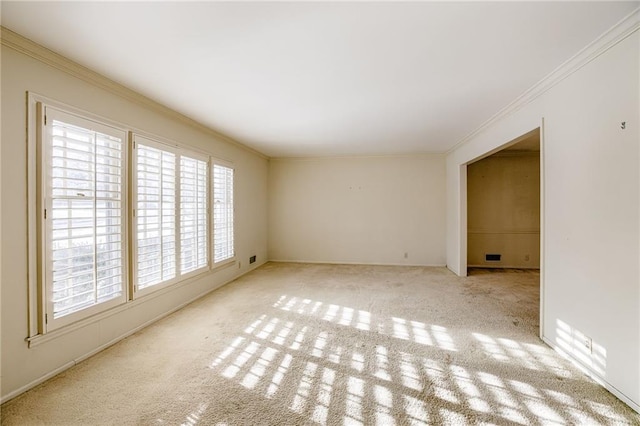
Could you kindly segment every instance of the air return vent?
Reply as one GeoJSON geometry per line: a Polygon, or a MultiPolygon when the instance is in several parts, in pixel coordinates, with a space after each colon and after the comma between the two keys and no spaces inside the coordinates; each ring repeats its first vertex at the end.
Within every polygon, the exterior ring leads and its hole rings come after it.
{"type": "Polygon", "coordinates": [[[485,254],[485,261],[497,262],[501,261],[501,254],[485,254]]]}

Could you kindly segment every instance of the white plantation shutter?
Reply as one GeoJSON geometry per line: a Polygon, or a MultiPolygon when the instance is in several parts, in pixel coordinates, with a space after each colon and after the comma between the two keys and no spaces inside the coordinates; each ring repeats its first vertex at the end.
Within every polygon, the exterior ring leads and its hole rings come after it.
{"type": "Polygon", "coordinates": [[[125,302],[124,213],[123,196],[124,132],[52,109],[47,109],[48,122],[45,126],[43,145],[43,163],[45,220],[44,245],[46,256],[43,273],[47,298],[47,328],[52,329],[61,323],[60,319],[82,311],[88,314],[95,312],[94,308],[106,304],[110,305],[125,302]]]}
{"type": "Polygon", "coordinates": [[[182,274],[207,266],[208,262],[207,245],[207,162],[181,155],[180,162],[180,269],[182,274]]]}
{"type": "Polygon", "coordinates": [[[138,135],[134,135],[134,173],[135,236],[134,247],[135,285],[136,297],[174,283],[186,274],[208,267],[208,237],[207,233],[208,221],[208,162],[205,157],[179,147],[160,142],[138,135]]]}
{"type": "Polygon", "coordinates": [[[37,138],[29,137],[29,200],[30,234],[34,244],[30,244],[29,258],[35,261],[29,266],[30,316],[29,338],[49,332],[92,316],[163,288],[210,269],[214,250],[216,263],[234,258],[233,209],[233,169],[216,163],[215,174],[209,168],[213,161],[209,156],[168,141],[160,142],[132,132],[129,146],[128,131],[120,125],[53,101],[29,97],[29,117],[35,118],[29,128],[37,138]]]}
{"type": "Polygon", "coordinates": [[[136,285],[138,290],[173,279],[176,274],[176,154],[150,146],[138,143],[136,149],[136,228],[137,234],[136,285]]]}
{"type": "Polygon", "coordinates": [[[214,264],[234,257],[234,206],[233,201],[234,171],[232,168],[217,164],[213,164],[213,232],[214,250],[213,256],[214,264]]]}

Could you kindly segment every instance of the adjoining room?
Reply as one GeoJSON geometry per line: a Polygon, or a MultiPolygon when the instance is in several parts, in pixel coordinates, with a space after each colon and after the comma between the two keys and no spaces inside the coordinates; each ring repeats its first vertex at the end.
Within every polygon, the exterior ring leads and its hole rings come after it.
{"type": "Polygon", "coordinates": [[[540,271],[540,225],[541,173],[540,127],[505,144],[497,151],[467,164],[467,275],[487,283],[500,282],[501,286],[496,294],[500,294],[506,299],[519,296],[519,306],[526,311],[534,311],[537,329],[533,334],[542,335],[540,321],[544,307],[540,297],[541,292],[540,271]],[[512,273],[512,279],[504,279],[503,273],[512,273]]]}
{"type": "Polygon", "coordinates": [[[467,211],[468,229],[467,246],[468,252],[467,259],[468,267],[540,269],[540,130],[537,129],[530,134],[522,136],[522,140],[488,156],[467,165],[467,211]]]}

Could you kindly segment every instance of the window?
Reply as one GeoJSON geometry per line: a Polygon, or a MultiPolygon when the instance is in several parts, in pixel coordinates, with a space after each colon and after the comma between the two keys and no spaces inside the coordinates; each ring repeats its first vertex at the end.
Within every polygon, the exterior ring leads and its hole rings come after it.
{"type": "Polygon", "coordinates": [[[176,277],[176,168],[176,154],[138,143],[136,149],[136,219],[137,251],[136,262],[137,280],[137,291],[162,282],[171,280],[176,277]]]}
{"type": "Polygon", "coordinates": [[[234,206],[233,202],[234,184],[234,169],[220,164],[213,164],[213,245],[214,243],[213,258],[214,264],[230,259],[234,258],[234,206]]]}
{"type": "Polygon", "coordinates": [[[56,333],[46,336],[39,336],[69,325],[73,328],[80,321],[89,321],[124,310],[138,298],[210,270],[212,265],[229,262],[234,258],[233,201],[233,168],[212,160],[210,156],[171,142],[157,140],[132,132],[120,125],[34,94],[29,94],[28,158],[29,250],[28,296],[31,309],[29,315],[29,346],[55,337],[56,333]]]}
{"type": "Polygon", "coordinates": [[[208,214],[208,162],[206,157],[155,141],[138,135],[134,135],[134,157],[135,171],[134,180],[135,230],[134,259],[136,295],[141,295],[172,283],[186,274],[201,270],[208,267],[208,241],[207,236],[208,214]]]}
{"type": "Polygon", "coordinates": [[[51,330],[126,301],[124,221],[125,213],[124,197],[125,131],[47,107],[44,112],[44,125],[41,131],[41,158],[43,222],[41,239],[44,255],[42,270],[45,298],[45,329],[51,330]]]}
{"type": "Polygon", "coordinates": [[[208,261],[207,252],[207,182],[208,178],[207,171],[207,162],[181,155],[180,164],[180,202],[181,272],[186,273],[207,266],[208,261]]]}

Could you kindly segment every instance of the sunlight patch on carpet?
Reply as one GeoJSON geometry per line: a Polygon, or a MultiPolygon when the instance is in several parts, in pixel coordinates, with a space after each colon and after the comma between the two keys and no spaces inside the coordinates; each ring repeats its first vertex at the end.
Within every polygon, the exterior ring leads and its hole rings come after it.
{"type": "MultiPolygon", "coordinates": [[[[386,317],[363,310],[283,294],[272,306],[274,312],[259,315],[209,366],[213,369],[220,369],[222,376],[268,399],[285,399],[289,410],[315,424],[326,425],[337,413],[342,413],[342,423],[361,426],[365,424],[392,425],[396,422],[399,409],[411,424],[444,423],[467,424],[463,411],[486,417],[487,423],[506,422],[525,425],[533,415],[544,422],[563,423],[594,419],[585,412],[593,412],[615,421],[615,413],[602,406],[579,403],[565,393],[539,388],[532,384],[514,377],[503,378],[482,370],[475,371],[452,361],[451,356],[459,351],[447,327],[391,315],[386,317]],[[436,359],[419,354],[418,347],[440,352],[436,359]],[[279,311],[286,312],[295,318],[278,315],[279,311]],[[561,414],[551,406],[564,406],[561,414]],[[432,402],[427,404],[423,399],[426,395],[432,402]]],[[[499,337],[477,332],[470,332],[479,350],[496,364],[542,372],[569,379],[572,373],[544,348],[505,337],[499,337]]]]}

